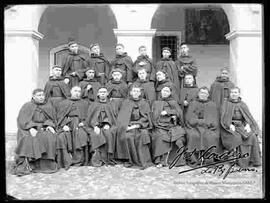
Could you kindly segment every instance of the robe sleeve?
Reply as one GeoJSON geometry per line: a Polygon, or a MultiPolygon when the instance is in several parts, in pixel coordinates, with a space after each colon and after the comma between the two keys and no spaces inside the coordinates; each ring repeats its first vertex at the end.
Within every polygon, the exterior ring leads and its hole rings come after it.
{"type": "Polygon", "coordinates": [[[48,81],[47,81],[44,88],[45,98],[47,99],[51,97],[51,83],[48,81]]]}
{"type": "Polygon", "coordinates": [[[133,68],[133,63],[131,58],[128,56],[125,58],[125,64],[127,68],[127,82],[132,82],[133,80],[133,70],[132,66],[133,68]]]}
{"type": "Polygon", "coordinates": [[[190,103],[187,109],[186,116],[186,121],[188,126],[191,127],[196,127],[198,125],[199,121],[199,119],[198,119],[196,114],[195,113],[196,106],[197,102],[195,101],[194,101],[190,103]]]}

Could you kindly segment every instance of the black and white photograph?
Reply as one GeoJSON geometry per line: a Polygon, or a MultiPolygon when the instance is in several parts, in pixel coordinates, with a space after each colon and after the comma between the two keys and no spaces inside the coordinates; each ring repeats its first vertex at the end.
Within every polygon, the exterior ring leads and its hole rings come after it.
{"type": "Polygon", "coordinates": [[[265,180],[264,87],[264,45],[263,41],[264,5],[252,3],[136,3],[90,3],[84,4],[12,4],[4,6],[4,76],[5,110],[5,186],[7,199],[28,200],[158,199],[265,199],[265,180]]]}

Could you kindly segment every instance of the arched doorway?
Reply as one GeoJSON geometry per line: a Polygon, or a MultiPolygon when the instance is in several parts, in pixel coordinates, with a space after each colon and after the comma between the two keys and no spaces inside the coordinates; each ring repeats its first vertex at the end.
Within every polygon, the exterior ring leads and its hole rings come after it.
{"type": "Polygon", "coordinates": [[[61,57],[67,50],[66,43],[70,37],[74,38],[78,41],[79,47],[82,50],[86,53],[89,52],[89,47],[91,43],[99,43],[104,54],[108,59],[112,59],[114,56],[114,47],[116,43],[116,39],[114,35],[113,29],[117,28],[117,23],[113,13],[108,5],[93,5],[89,4],[83,5],[78,4],[76,5],[53,5],[48,7],[44,12],[40,20],[38,31],[44,35],[44,38],[39,43],[39,61],[38,84],[39,87],[43,87],[48,79],[50,73],[51,65],[58,64],[61,57]]]}

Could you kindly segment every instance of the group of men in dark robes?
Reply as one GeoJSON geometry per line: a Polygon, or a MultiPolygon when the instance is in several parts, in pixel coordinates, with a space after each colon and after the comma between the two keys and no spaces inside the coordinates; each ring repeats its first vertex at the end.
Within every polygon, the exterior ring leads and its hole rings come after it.
{"type": "Polygon", "coordinates": [[[193,166],[220,161],[217,157],[223,153],[249,153],[245,159],[239,159],[237,163],[242,167],[261,166],[261,157],[258,139],[260,131],[246,104],[241,100],[240,91],[229,79],[229,72],[227,68],[221,69],[221,73],[211,86],[210,90],[206,87],[198,87],[196,80],[198,70],[195,59],[189,54],[189,48],[186,43],[182,43],[179,57],[175,62],[171,58],[171,49],[167,47],[162,48],[162,58],[155,66],[147,54],[146,46],[139,46],[139,55],[134,63],[126,53],[123,44],[116,44],[116,56],[110,63],[101,52],[99,44],[90,45],[91,55],[81,54],[76,41],[68,42],[69,51],[63,59],[61,65],[55,65],[52,69],[52,73],[44,89],[34,89],[32,99],[21,108],[17,121],[18,128],[16,155],[14,174],[23,175],[33,172],[42,172],[51,173],[56,171],[60,168],[68,169],[71,165],[99,167],[105,165],[122,164],[126,167],[136,167],[143,169],[155,165],[159,168],[173,164],[177,166],[189,165],[193,166]],[[192,154],[188,157],[182,156],[175,163],[175,157],[183,147],[192,154]],[[210,148],[215,150],[210,151],[216,155],[209,159],[202,155],[210,148]]]}

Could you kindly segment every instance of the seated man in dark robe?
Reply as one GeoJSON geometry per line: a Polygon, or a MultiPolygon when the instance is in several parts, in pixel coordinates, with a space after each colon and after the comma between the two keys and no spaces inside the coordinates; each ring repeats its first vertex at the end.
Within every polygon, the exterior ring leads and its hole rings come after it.
{"type": "Polygon", "coordinates": [[[101,166],[104,164],[109,165],[107,164],[113,165],[116,163],[113,158],[114,158],[116,133],[116,119],[114,110],[108,99],[108,92],[105,87],[101,87],[98,91],[98,95],[97,93],[98,100],[91,105],[88,111],[88,116],[86,120],[86,124],[88,133],[90,135],[91,145],[90,153],[92,153],[91,164],[92,166],[97,167],[101,166]]]}
{"type": "Polygon", "coordinates": [[[81,98],[89,102],[89,106],[92,102],[96,101],[97,97],[97,92],[101,85],[97,80],[95,76],[95,70],[92,68],[94,67],[90,67],[86,69],[85,70],[86,79],[85,77],[79,84],[80,88],[81,86],[82,93],[81,98]]]}
{"type": "Polygon", "coordinates": [[[86,58],[85,54],[81,53],[82,52],[78,49],[78,45],[77,42],[73,41],[70,41],[68,44],[69,52],[63,57],[61,65],[62,69],[62,75],[63,75],[65,79],[64,80],[67,85],[68,83],[70,88],[71,88],[76,85],[78,85],[83,76],[83,71],[86,67],[86,58]]]}
{"type": "MultiPolygon", "coordinates": [[[[128,56],[124,49],[124,45],[122,44],[117,44],[116,47],[116,56],[111,63],[111,70],[116,69],[121,69],[123,73],[123,81],[127,83],[127,84],[132,82],[133,80],[133,69],[132,71],[133,62],[130,56],[128,56]]],[[[110,78],[111,80],[111,75],[110,78]]]]}
{"type": "MultiPolygon", "coordinates": [[[[151,135],[153,160],[157,167],[167,166],[168,163],[170,163],[169,158],[169,154],[175,144],[177,149],[183,147],[186,142],[185,131],[183,127],[184,124],[182,111],[177,101],[173,99],[171,93],[171,87],[164,86],[161,91],[162,99],[154,102],[152,108],[152,116],[154,128],[151,135]]],[[[182,155],[182,157],[176,164],[177,166],[186,165],[182,155]]]]}
{"type": "Polygon", "coordinates": [[[164,70],[157,70],[156,75],[156,80],[157,78],[156,84],[156,88],[155,86],[156,92],[156,100],[160,100],[162,98],[161,93],[161,91],[164,86],[168,86],[172,87],[172,97],[177,101],[179,101],[179,94],[178,94],[176,86],[168,79],[167,74],[164,70]]]}
{"type": "Polygon", "coordinates": [[[152,165],[151,156],[149,148],[150,142],[149,130],[152,126],[150,114],[150,107],[147,101],[141,98],[141,90],[139,87],[133,86],[130,92],[131,97],[123,102],[122,106],[119,112],[118,119],[118,127],[116,143],[116,158],[124,162],[124,167],[132,167],[130,166],[140,167],[140,169],[144,169],[152,165]]]}
{"type": "Polygon", "coordinates": [[[221,154],[221,144],[219,130],[218,117],[218,113],[217,109],[216,104],[209,99],[209,91],[207,87],[201,87],[198,92],[198,97],[189,104],[186,114],[186,123],[187,143],[187,147],[189,152],[196,150],[189,164],[195,165],[199,164],[208,163],[212,163],[214,157],[207,159],[203,160],[203,157],[199,158],[205,151],[211,147],[213,147],[209,152],[217,154],[221,154]]]}
{"type": "Polygon", "coordinates": [[[189,54],[189,48],[187,44],[183,42],[180,46],[180,55],[176,61],[176,63],[175,61],[178,71],[178,72],[180,84],[181,88],[183,86],[184,78],[186,74],[192,74],[194,77],[194,81],[196,85],[196,78],[198,70],[198,69],[196,65],[196,61],[194,57],[189,54]]]}
{"type": "Polygon", "coordinates": [[[51,102],[52,106],[55,108],[55,112],[57,112],[59,103],[70,96],[70,90],[68,85],[63,82],[64,78],[61,76],[62,72],[62,68],[59,66],[54,66],[52,69],[52,75],[49,79],[49,80],[45,85],[45,90],[44,88],[46,100],[49,102],[51,102]]]}
{"type": "Polygon", "coordinates": [[[55,132],[55,128],[56,124],[54,118],[54,109],[51,104],[45,100],[45,96],[44,91],[40,89],[33,90],[32,100],[23,105],[19,113],[17,120],[18,127],[17,138],[17,146],[15,150],[16,156],[15,161],[15,165],[13,173],[19,176],[24,175],[30,174],[31,172],[35,172],[52,173],[57,171],[58,167],[55,161],[56,151],[56,142],[57,136],[55,132]]]}
{"type": "Polygon", "coordinates": [[[150,81],[149,80],[147,72],[145,68],[140,68],[142,69],[138,69],[137,74],[138,74],[138,78],[137,79],[134,83],[134,84],[142,89],[142,98],[147,99],[145,100],[149,101],[150,107],[152,104],[156,99],[156,94],[154,84],[154,82],[150,81]]]}
{"type": "Polygon", "coordinates": [[[198,93],[198,88],[197,84],[195,84],[194,76],[191,74],[186,74],[184,78],[184,82],[183,86],[180,91],[180,99],[179,101],[181,108],[182,106],[184,118],[185,121],[185,114],[187,110],[188,105],[197,97],[198,93]]]}
{"type": "Polygon", "coordinates": [[[71,90],[71,97],[61,102],[59,106],[60,106],[59,111],[57,115],[58,129],[60,142],[58,143],[59,145],[60,152],[65,152],[71,153],[72,157],[72,162],[70,162],[68,157],[66,154],[59,153],[58,162],[62,167],[69,168],[70,164],[77,165],[89,165],[89,137],[85,128],[85,120],[87,116],[87,112],[89,104],[86,100],[81,99],[81,88],[78,86],[74,86],[71,90]]]}
{"type": "Polygon", "coordinates": [[[94,68],[96,75],[97,81],[100,82],[101,85],[105,85],[108,82],[109,78],[110,68],[110,64],[108,60],[106,58],[103,53],[101,53],[100,47],[98,43],[96,43],[90,45],[90,49],[92,53],[91,53],[90,57],[87,58],[86,62],[86,66],[94,68]]]}
{"type": "Polygon", "coordinates": [[[155,71],[161,70],[166,72],[169,80],[173,83],[175,84],[178,94],[179,94],[180,89],[180,85],[178,76],[177,67],[174,61],[170,58],[171,54],[171,49],[168,47],[164,47],[162,50],[162,59],[158,62],[157,62],[155,70],[157,70],[155,71]]]}
{"type": "Polygon", "coordinates": [[[210,98],[217,106],[220,111],[220,109],[224,100],[229,98],[230,93],[230,89],[234,87],[235,85],[230,81],[229,76],[229,71],[227,68],[223,68],[222,67],[220,77],[219,75],[211,86],[210,91],[210,98]]]}
{"type": "Polygon", "coordinates": [[[239,153],[243,154],[248,153],[249,155],[248,157],[236,160],[241,167],[258,166],[262,165],[261,164],[261,154],[259,146],[258,137],[260,135],[260,131],[256,121],[255,121],[248,108],[246,104],[241,100],[240,93],[240,89],[236,87],[230,90],[230,98],[227,100],[225,100],[221,108],[221,137],[222,143],[225,148],[230,151],[235,150],[239,153]]]}
{"type": "Polygon", "coordinates": [[[145,69],[147,74],[147,77],[150,81],[155,82],[155,69],[152,61],[153,60],[148,57],[147,52],[146,46],[140,46],[139,49],[139,54],[140,54],[137,58],[133,65],[133,71],[135,75],[134,76],[133,81],[137,81],[136,80],[138,77],[138,70],[143,69],[145,69]]]}
{"type": "Polygon", "coordinates": [[[117,68],[111,71],[112,79],[107,83],[106,87],[108,91],[108,96],[114,109],[114,110],[116,113],[117,114],[119,110],[124,99],[126,99],[128,95],[128,85],[122,80],[123,72],[121,69],[117,68]]]}

